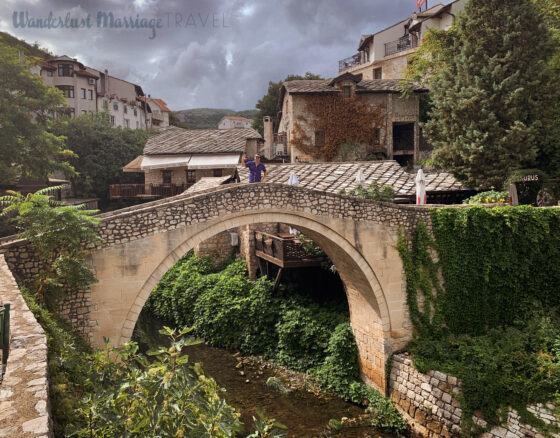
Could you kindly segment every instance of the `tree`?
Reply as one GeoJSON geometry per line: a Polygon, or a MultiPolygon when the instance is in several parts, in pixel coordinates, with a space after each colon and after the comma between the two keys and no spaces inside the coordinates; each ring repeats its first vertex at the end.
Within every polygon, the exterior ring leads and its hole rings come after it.
{"type": "Polygon", "coordinates": [[[179,127],[185,129],[189,129],[187,123],[182,121],[181,120],[175,111],[171,111],[169,114],[169,123],[170,125],[179,127]]]}
{"type": "Polygon", "coordinates": [[[280,94],[280,90],[283,82],[294,80],[315,80],[322,79],[321,75],[316,75],[309,72],[306,72],[304,76],[296,75],[288,75],[283,81],[275,82],[270,81],[269,84],[267,93],[260,99],[256,105],[258,111],[253,123],[253,128],[263,135],[263,118],[266,116],[270,116],[274,124],[277,124],[276,116],[278,112],[278,103],[280,94]]]}
{"type": "Polygon", "coordinates": [[[99,223],[99,219],[92,217],[96,211],[84,210],[84,205],[70,206],[54,200],[50,194],[61,186],[43,189],[31,194],[24,196],[17,192],[9,191],[7,195],[0,197],[0,217],[16,215],[13,220],[19,232],[19,237],[27,240],[36,251],[41,265],[34,284],[37,297],[41,302],[45,303],[47,297],[55,299],[66,290],[83,290],[97,280],[85,263],[86,251],[87,246],[99,243],[100,239],[93,227],[99,223]]]}
{"type": "Polygon", "coordinates": [[[0,184],[12,184],[20,176],[36,179],[45,179],[56,170],[61,170],[70,175],[74,171],[66,159],[72,156],[71,152],[65,149],[64,137],[55,135],[50,130],[54,116],[62,113],[65,108],[64,97],[58,89],[46,86],[40,77],[31,73],[29,69],[30,65],[26,60],[20,60],[17,51],[0,42],[0,184]]]}
{"type": "MultiPolygon", "coordinates": [[[[424,56],[413,61],[413,68],[422,72],[431,89],[433,105],[429,120],[425,125],[425,133],[434,146],[434,161],[451,172],[468,186],[484,189],[501,188],[508,175],[517,169],[533,167],[544,151],[544,144],[550,141],[546,130],[552,123],[551,112],[556,106],[558,88],[552,80],[552,72],[549,62],[554,52],[554,44],[551,34],[531,0],[471,0],[449,32],[431,31],[425,41],[424,56]]],[[[557,143],[548,150],[558,150],[557,143]]]]}
{"type": "Polygon", "coordinates": [[[78,155],[71,161],[78,173],[71,178],[75,195],[82,197],[98,197],[104,199],[108,197],[109,184],[142,182],[142,174],[136,174],[124,173],[122,168],[139,155],[141,155],[148,136],[146,131],[138,129],[128,129],[111,125],[106,112],[95,114],[85,114],[75,118],[58,120],[54,127],[55,134],[66,136],[67,147],[78,155]]]}

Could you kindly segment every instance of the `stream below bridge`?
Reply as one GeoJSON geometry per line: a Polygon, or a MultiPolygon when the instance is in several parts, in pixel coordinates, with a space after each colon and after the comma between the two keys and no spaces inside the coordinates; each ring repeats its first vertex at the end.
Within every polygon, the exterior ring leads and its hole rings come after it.
{"type": "MultiPolygon", "coordinates": [[[[386,438],[390,435],[382,434],[369,427],[348,427],[337,433],[328,429],[329,420],[345,418],[352,419],[364,414],[364,409],[339,398],[310,390],[308,385],[302,384],[304,379],[301,374],[282,371],[267,364],[245,358],[238,353],[200,343],[186,348],[184,352],[189,355],[190,362],[200,362],[206,375],[211,376],[225,391],[224,396],[227,402],[239,412],[246,429],[242,437],[251,432],[252,417],[258,418],[258,412],[262,412],[266,417],[273,418],[287,427],[288,437],[299,438],[313,437],[386,438]],[[278,377],[287,382],[293,383],[299,388],[283,393],[267,385],[267,380],[271,377],[278,377]]],[[[138,320],[133,337],[143,352],[169,343],[167,337],[158,333],[164,324],[147,312],[142,312],[138,320]]]]}

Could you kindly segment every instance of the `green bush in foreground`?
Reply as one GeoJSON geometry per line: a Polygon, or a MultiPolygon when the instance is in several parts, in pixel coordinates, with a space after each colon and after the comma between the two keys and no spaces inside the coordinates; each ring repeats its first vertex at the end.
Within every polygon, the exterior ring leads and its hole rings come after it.
{"type": "Polygon", "coordinates": [[[359,381],[358,356],[356,344],[350,328],[347,304],[323,306],[307,298],[292,294],[284,287],[273,295],[273,284],[265,278],[254,281],[248,280],[245,260],[237,260],[221,271],[213,272],[209,259],[188,255],[182,259],[165,275],[149,298],[146,307],[155,315],[177,326],[192,326],[196,335],[213,345],[263,356],[295,370],[308,373],[325,388],[357,403],[368,400],[372,417],[372,425],[383,430],[401,432],[405,430],[405,423],[392,404],[375,390],[359,381]]]}
{"type": "MultiPolygon", "coordinates": [[[[147,353],[155,359],[150,361],[138,352],[137,343],[130,343],[122,348],[109,348],[99,351],[94,351],[64,323],[56,319],[25,291],[24,296],[30,309],[45,330],[48,344],[51,405],[54,423],[55,437],[123,437],[127,436],[144,437],[234,437],[241,429],[240,417],[224,400],[214,380],[205,376],[199,366],[188,362],[188,357],[180,353],[190,343],[184,337],[186,330],[178,333],[167,328],[161,332],[172,338],[171,346],[147,353]]],[[[279,438],[285,435],[281,427],[272,419],[255,419],[255,433],[249,436],[279,438]]]]}

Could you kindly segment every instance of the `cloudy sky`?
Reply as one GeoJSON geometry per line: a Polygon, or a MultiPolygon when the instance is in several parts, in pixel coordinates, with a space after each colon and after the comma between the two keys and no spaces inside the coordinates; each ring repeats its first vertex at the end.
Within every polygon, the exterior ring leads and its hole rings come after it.
{"type": "MultiPolygon", "coordinates": [[[[201,107],[244,109],[254,108],[255,103],[267,90],[268,81],[279,81],[289,74],[302,74],[308,71],[330,77],[337,74],[338,60],[355,54],[361,33],[373,33],[406,17],[416,9],[416,0],[123,0],[95,0],[81,1],[59,0],[2,0],[3,7],[0,13],[0,29],[32,43],[36,42],[58,55],[66,54],[96,69],[108,69],[111,75],[140,84],[146,93],[164,99],[173,110],[201,107]],[[67,16],[79,20],[74,23],[82,28],[51,28],[21,27],[25,23],[32,24],[33,20],[48,18],[51,11],[54,25],[65,22],[67,16]],[[98,13],[113,14],[115,27],[125,17],[140,21],[141,28],[109,28],[98,22],[98,13]]],[[[429,0],[429,6],[435,5],[437,0],[429,0]]],[[[438,0],[446,5],[451,0],[438,0]]]]}

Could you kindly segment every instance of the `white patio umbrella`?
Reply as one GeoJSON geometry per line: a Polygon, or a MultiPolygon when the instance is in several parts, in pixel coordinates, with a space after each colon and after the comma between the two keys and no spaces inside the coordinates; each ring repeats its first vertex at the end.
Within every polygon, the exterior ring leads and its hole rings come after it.
{"type": "Polygon", "coordinates": [[[416,185],[416,205],[425,205],[427,202],[426,185],[426,181],[424,173],[421,169],[419,169],[415,179],[416,185]]]}
{"type": "Polygon", "coordinates": [[[366,180],[362,168],[360,168],[356,176],[356,178],[355,180],[357,184],[361,184],[362,185],[364,184],[366,180]]]}
{"type": "MultiPolygon", "coordinates": [[[[296,174],[293,172],[289,175],[288,185],[292,185],[295,186],[299,185],[299,181],[296,174]]],[[[295,235],[299,234],[299,231],[291,227],[289,229],[290,234],[295,235]]]]}

